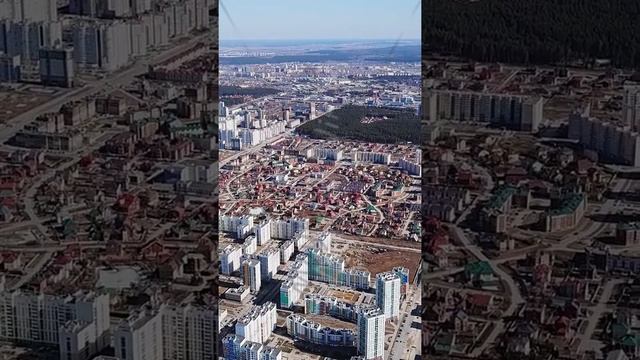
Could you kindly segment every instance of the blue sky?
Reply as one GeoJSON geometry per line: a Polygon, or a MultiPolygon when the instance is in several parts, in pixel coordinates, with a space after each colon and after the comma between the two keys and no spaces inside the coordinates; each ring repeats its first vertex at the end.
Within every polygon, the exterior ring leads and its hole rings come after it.
{"type": "Polygon", "coordinates": [[[220,0],[220,40],[244,40],[327,39],[398,39],[420,39],[421,29],[421,0],[220,0]]]}

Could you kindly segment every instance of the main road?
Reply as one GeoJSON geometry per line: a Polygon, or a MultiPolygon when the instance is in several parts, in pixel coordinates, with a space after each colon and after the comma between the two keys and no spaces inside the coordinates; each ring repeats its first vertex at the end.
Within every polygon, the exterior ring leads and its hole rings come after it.
{"type": "MultiPolygon", "coordinates": [[[[17,116],[7,121],[7,125],[0,129],[0,143],[4,143],[12,137],[15,132],[32,121],[38,116],[44,113],[51,112],[57,112],[62,105],[69,102],[79,100],[87,96],[95,95],[108,87],[114,88],[131,83],[135,77],[145,73],[150,62],[144,59],[140,59],[129,67],[111,74],[100,80],[90,82],[81,88],[75,89],[56,97],[49,101],[17,116]]],[[[202,41],[211,34],[205,33],[178,44],[151,56],[154,63],[161,62],[168,59],[202,41]]]]}

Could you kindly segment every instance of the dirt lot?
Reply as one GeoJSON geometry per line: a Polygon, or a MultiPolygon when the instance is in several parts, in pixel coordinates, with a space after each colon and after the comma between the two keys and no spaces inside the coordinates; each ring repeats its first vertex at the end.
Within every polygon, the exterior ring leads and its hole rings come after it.
{"type": "Polygon", "coordinates": [[[0,90],[0,101],[3,105],[0,111],[0,123],[5,123],[10,119],[34,108],[46,102],[52,98],[52,94],[50,94],[34,91],[28,89],[12,90],[0,90]]]}
{"type": "Polygon", "coordinates": [[[347,267],[365,267],[372,275],[372,279],[378,273],[392,270],[393,267],[400,266],[407,267],[410,271],[410,282],[412,282],[420,260],[420,254],[415,252],[408,251],[390,250],[378,253],[362,249],[354,250],[348,250],[347,263],[347,267]]]}
{"type": "Polygon", "coordinates": [[[341,300],[343,300],[350,303],[354,303],[358,300],[359,294],[342,291],[334,289],[330,289],[332,290],[329,290],[330,295],[335,297],[341,300]]]}

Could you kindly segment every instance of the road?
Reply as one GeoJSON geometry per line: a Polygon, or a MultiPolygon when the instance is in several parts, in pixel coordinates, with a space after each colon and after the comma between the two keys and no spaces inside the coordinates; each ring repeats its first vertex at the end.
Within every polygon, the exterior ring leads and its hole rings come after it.
{"type": "Polygon", "coordinates": [[[588,319],[588,325],[584,332],[578,336],[579,340],[579,344],[577,349],[577,353],[580,354],[588,350],[599,350],[602,345],[599,341],[592,341],[591,339],[600,319],[605,311],[607,311],[607,303],[609,300],[616,285],[623,283],[625,281],[621,279],[613,279],[605,282],[603,289],[598,302],[595,306],[590,307],[589,310],[592,312],[588,319]]]}
{"type": "MultiPolygon", "coordinates": [[[[32,121],[38,116],[44,113],[51,112],[57,112],[62,105],[68,102],[79,100],[87,96],[96,94],[104,90],[107,86],[114,88],[128,84],[137,76],[145,73],[149,64],[147,60],[141,59],[129,67],[97,81],[91,82],[81,88],[73,90],[19,115],[7,121],[10,126],[6,126],[0,129],[0,143],[4,143],[12,137],[15,132],[32,121]]],[[[161,62],[191,47],[195,44],[202,41],[211,34],[205,33],[159,53],[151,59],[155,62],[161,62]]]]}
{"type": "Polygon", "coordinates": [[[421,316],[412,315],[411,312],[415,306],[421,302],[421,291],[409,285],[405,302],[401,305],[400,314],[397,327],[391,342],[390,351],[385,358],[392,360],[402,360],[411,359],[410,354],[418,351],[418,346],[421,346],[421,334],[422,328],[416,328],[411,325],[415,323],[421,325],[421,316]]]}
{"type": "MultiPolygon", "coordinates": [[[[453,239],[464,246],[471,254],[479,260],[487,262],[496,276],[505,284],[507,292],[506,297],[509,301],[509,305],[503,315],[507,317],[513,315],[519,307],[524,301],[518,285],[512,277],[495,263],[489,259],[478,247],[472,244],[460,227],[456,226],[450,226],[453,239]]],[[[502,331],[504,327],[504,320],[495,321],[494,327],[489,335],[481,345],[474,348],[470,355],[473,358],[480,356],[489,345],[493,343],[502,331]]]]}

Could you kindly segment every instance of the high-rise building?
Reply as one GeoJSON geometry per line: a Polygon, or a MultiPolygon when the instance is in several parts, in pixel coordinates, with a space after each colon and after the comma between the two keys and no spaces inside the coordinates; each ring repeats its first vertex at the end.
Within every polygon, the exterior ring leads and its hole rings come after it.
{"type": "Polygon", "coordinates": [[[71,26],[73,39],[74,55],[74,61],[80,68],[94,68],[106,71],[114,71],[129,64],[132,54],[131,49],[131,28],[130,24],[122,21],[102,20],[92,20],[82,19],[77,21],[71,26]]]}
{"type": "Polygon", "coordinates": [[[308,284],[308,256],[305,254],[298,254],[294,263],[289,268],[287,275],[287,279],[281,284],[279,300],[281,308],[289,308],[299,300],[303,294],[304,290],[308,284]]]}
{"type": "Polygon", "coordinates": [[[223,340],[223,355],[225,360],[282,360],[282,353],[279,349],[269,346],[265,346],[257,342],[247,340],[241,336],[234,334],[229,334],[223,340]]]}
{"type": "Polygon", "coordinates": [[[20,81],[21,77],[21,55],[8,56],[10,55],[0,55],[0,82],[16,82],[20,81]]]}
{"type": "Polygon", "coordinates": [[[281,264],[285,264],[290,259],[294,252],[294,245],[293,241],[289,240],[287,240],[280,245],[280,260],[281,264]]]}
{"type": "Polygon", "coordinates": [[[322,326],[321,324],[311,321],[300,315],[293,313],[288,316],[286,320],[287,334],[297,340],[302,340],[309,343],[314,344],[334,346],[353,346],[356,338],[355,334],[352,330],[346,329],[338,329],[322,326]]]}
{"type": "Polygon", "coordinates": [[[40,77],[42,85],[52,86],[69,87],[73,86],[74,71],[73,56],[73,50],[70,48],[64,48],[56,49],[46,48],[40,50],[39,61],[40,59],[40,77]]]}
{"type": "Polygon", "coordinates": [[[277,269],[280,262],[280,253],[278,249],[274,248],[267,248],[258,253],[258,257],[260,264],[260,273],[263,280],[271,280],[273,276],[277,273],[277,269]]]}
{"type": "Polygon", "coordinates": [[[316,240],[314,243],[314,248],[319,251],[325,253],[330,253],[331,251],[331,234],[328,232],[323,232],[316,240]]]}
{"type": "Polygon", "coordinates": [[[255,230],[254,230],[257,241],[259,246],[266,245],[271,239],[271,222],[268,218],[267,220],[261,222],[255,225],[255,230]]]}
{"type": "Polygon", "coordinates": [[[612,123],[590,117],[587,112],[573,112],[569,118],[569,122],[568,135],[569,139],[577,140],[584,148],[592,150],[598,153],[599,159],[615,163],[633,166],[637,167],[640,166],[640,134],[631,130],[629,127],[619,127],[612,123]]]}
{"type": "Polygon", "coordinates": [[[0,19],[9,19],[18,22],[36,22],[45,21],[43,22],[57,21],[57,0],[5,0],[0,2],[0,19]]]}
{"type": "Polygon", "coordinates": [[[377,274],[376,279],[376,303],[386,317],[384,318],[396,318],[399,314],[401,289],[401,280],[397,273],[393,272],[385,272],[377,274]]]}
{"type": "Polygon", "coordinates": [[[37,63],[40,55],[39,51],[43,48],[57,48],[61,46],[62,42],[62,23],[55,21],[17,21],[6,19],[8,20],[0,20],[0,52],[6,55],[11,56],[19,55],[23,64],[30,62],[37,63]]]}
{"type": "Polygon", "coordinates": [[[219,227],[220,231],[225,232],[235,233],[236,239],[243,240],[247,236],[251,234],[254,230],[254,220],[253,216],[248,215],[238,216],[222,215],[219,220],[219,227]]]}
{"type": "Polygon", "coordinates": [[[163,351],[163,338],[162,315],[159,310],[143,309],[132,314],[126,319],[121,321],[115,329],[113,336],[116,357],[123,360],[140,360],[165,359],[163,351]]]}
{"type": "Polygon", "coordinates": [[[625,83],[624,88],[624,92],[622,108],[623,116],[623,120],[626,126],[630,126],[633,131],[640,132],[640,85],[636,84],[630,85],[625,83]]]}
{"type": "Polygon", "coordinates": [[[94,324],[96,348],[101,349],[108,344],[110,322],[109,303],[109,296],[88,292],[79,291],[74,294],[66,296],[56,296],[24,292],[20,290],[0,293],[0,340],[30,343],[41,343],[59,345],[60,340],[59,336],[60,330],[67,325],[69,321],[76,321],[82,325],[90,323],[94,324]]]}
{"type": "Polygon", "coordinates": [[[235,329],[235,334],[244,338],[248,341],[263,343],[266,342],[275,328],[277,319],[276,307],[274,303],[268,302],[262,305],[256,305],[245,315],[236,322],[235,329]]]}
{"type": "Polygon", "coordinates": [[[368,162],[387,165],[390,163],[391,157],[388,153],[375,152],[355,151],[355,161],[364,162],[368,162]]]}
{"type": "Polygon", "coordinates": [[[68,10],[72,14],[82,15],[90,17],[100,17],[105,18],[124,17],[134,15],[139,15],[147,11],[151,10],[151,0],[69,0],[68,10]]]}
{"type": "Polygon", "coordinates": [[[100,349],[97,348],[97,343],[95,327],[95,322],[88,322],[70,321],[60,329],[59,336],[59,345],[60,359],[75,360],[88,360],[93,358],[100,349]]]}
{"type": "MultiPolygon", "coordinates": [[[[287,219],[272,220],[270,234],[272,238],[284,240],[291,240],[296,238],[297,234],[303,234],[305,241],[309,233],[309,219],[303,218],[291,218],[287,219]]],[[[296,244],[299,249],[299,245],[305,245],[303,244],[296,244]]]]}
{"type": "Polygon", "coordinates": [[[341,149],[327,148],[317,147],[312,155],[314,157],[317,159],[325,159],[335,161],[339,161],[342,159],[343,153],[341,149]]]}
{"type": "Polygon", "coordinates": [[[210,306],[198,306],[191,304],[184,305],[161,305],[160,310],[162,317],[162,341],[164,360],[182,359],[203,360],[215,360],[215,332],[217,328],[217,315],[215,309],[210,306]]]}
{"type": "Polygon", "coordinates": [[[359,314],[357,322],[358,333],[357,346],[358,352],[365,360],[382,360],[384,356],[385,326],[385,316],[380,309],[373,308],[371,309],[365,309],[359,314]]]}
{"type": "Polygon", "coordinates": [[[280,349],[274,347],[268,346],[264,346],[262,354],[260,360],[281,360],[282,358],[282,353],[280,349]]]}
{"type": "Polygon", "coordinates": [[[242,253],[242,249],[239,245],[229,244],[224,249],[220,249],[218,255],[220,262],[220,269],[221,273],[225,275],[229,275],[234,272],[240,270],[240,264],[242,253]]]}
{"type": "Polygon", "coordinates": [[[236,334],[229,334],[224,337],[222,343],[223,353],[225,360],[241,360],[241,350],[242,346],[247,340],[243,337],[236,334]]]}
{"type": "Polygon", "coordinates": [[[521,131],[537,132],[543,118],[543,98],[535,97],[465,91],[443,90],[429,90],[426,95],[426,109],[427,121],[435,122],[441,120],[486,122],[521,131]]]}
{"type": "Polygon", "coordinates": [[[309,118],[310,120],[315,118],[316,116],[316,107],[314,102],[310,102],[309,105],[309,118]]]}
{"type": "Polygon", "coordinates": [[[404,159],[400,159],[398,163],[398,165],[401,169],[406,171],[411,175],[417,176],[420,177],[422,173],[422,164],[419,162],[415,162],[410,160],[404,159]]]}
{"type": "Polygon", "coordinates": [[[243,276],[244,284],[250,288],[251,292],[256,293],[260,290],[261,284],[261,276],[260,261],[253,259],[248,259],[243,262],[243,276]]]}
{"type": "Polygon", "coordinates": [[[307,250],[308,264],[308,274],[310,280],[324,282],[335,285],[351,287],[357,289],[368,289],[370,280],[370,272],[354,269],[345,269],[345,261],[342,257],[321,252],[313,248],[307,250]]]}

